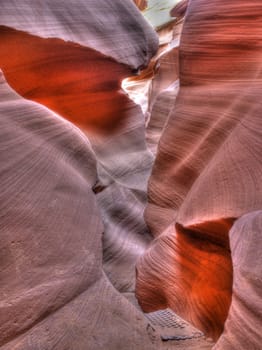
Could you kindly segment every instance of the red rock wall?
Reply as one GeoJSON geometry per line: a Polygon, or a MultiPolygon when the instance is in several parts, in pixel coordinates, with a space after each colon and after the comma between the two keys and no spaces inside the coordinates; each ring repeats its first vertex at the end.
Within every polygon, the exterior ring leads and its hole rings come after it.
{"type": "Polygon", "coordinates": [[[146,220],[156,238],[154,243],[138,264],[137,295],[142,307],[148,311],[167,306],[171,307],[181,315],[215,338],[221,334],[231,301],[232,279],[232,270],[228,234],[233,219],[240,217],[248,212],[261,209],[261,150],[261,59],[262,55],[260,15],[262,10],[260,1],[229,1],[217,0],[212,2],[212,6],[204,0],[196,0],[189,3],[182,33],[180,51],[180,90],[173,110],[166,125],[160,140],[157,156],[149,183],[149,203],[145,213],[146,220]]]}
{"type": "Polygon", "coordinates": [[[238,220],[233,226],[229,234],[230,240],[230,246],[232,254],[233,266],[233,289],[232,302],[229,311],[228,317],[225,324],[225,330],[213,349],[218,350],[256,349],[260,349],[262,341],[261,330],[262,321],[261,292],[262,280],[261,241],[262,215],[261,210],[246,214],[238,220]]]}
{"type": "Polygon", "coordinates": [[[92,49],[72,43],[67,43],[59,39],[44,39],[22,32],[3,27],[0,28],[1,40],[0,49],[2,53],[1,58],[1,67],[10,85],[23,97],[41,103],[82,128],[93,132],[110,133],[122,124],[127,116],[129,109],[133,107],[127,96],[120,91],[122,79],[132,74],[130,68],[92,49]]]}
{"type": "MultiPolygon", "coordinates": [[[[147,148],[145,120],[140,108],[133,103],[121,89],[120,82],[126,76],[146,66],[157,49],[156,35],[140,14],[133,1],[78,0],[77,5],[53,0],[29,2],[25,0],[2,0],[0,15],[0,66],[7,80],[0,76],[0,184],[0,236],[0,348],[4,350],[34,350],[38,348],[52,350],[132,349],[211,348],[210,344],[195,340],[164,344],[145,318],[123,295],[133,295],[136,281],[135,266],[137,259],[137,295],[144,310],[149,311],[169,307],[217,340],[216,349],[258,349],[261,342],[260,327],[261,272],[259,256],[260,246],[261,170],[261,49],[260,0],[244,1],[213,0],[212,5],[205,0],[193,0],[189,2],[179,50],[173,47],[166,55],[155,58],[141,76],[145,80],[154,78],[148,101],[147,140],[152,152],[147,148]],[[154,242],[142,217],[147,198],[147,183],[156,152],[156,158],[148,188],[148,202],[145,218],[155,238],[154,242]],[[176,100],[178,76],[180,80],[180,91],[176,100]],[[243,319],[245,328],[239,326],[243,319]]],[[[187,1],[183,1],[171,14],[181,17],[186,12],[187,1]]],[[[163,38],[169,36],[171,27],[162,29],[163,38]]],[[[135,1],[138,6],[144,7],[144,1],[135,1]]]]}

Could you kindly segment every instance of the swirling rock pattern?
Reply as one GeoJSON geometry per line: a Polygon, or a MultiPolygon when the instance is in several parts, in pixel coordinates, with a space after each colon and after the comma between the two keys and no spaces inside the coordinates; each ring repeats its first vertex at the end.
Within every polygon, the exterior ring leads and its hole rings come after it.
{"type": "Polygon", "coordinates": [[[262,313],[261,299],[262,279],[262,274],[261,241],[262,219],[262,211],[255,211],[247,214],[240,218],[233,226],[230,232],[230,245],[232,254],[233,266],[233,291],[232,302],[229,310],[229,314],[225,326],[225,330],[213,349],[215,350],[240,349],[249,349],[260,350],[262,342],[262,336],[260,331],[262,326],[262,321],[261,317],[262,313]]]}
{"type": "Polygon", "coordinates": [[[146,146],[144,120],[140,108],[133,103],[121,89],[120,83],[123,78],[132,74],[132,70],[146,65],[157,47],[157,37],[153,31],[133,4],[128,1],[111,4],[93,1],[85,2],[79,1],[76,7],[64,3],[63,7],[46,2],[44,7],[24,1],[25,2],[2,2],[5,13],[0,15],[1,53],[0,64],[10,85],[24,97],[33,100],[46,106],[69,120],[79,127],[88,137],[96,159],[97,177],[93,187],[102,212],[105,225],[104,241],[105,253],[105,268],[111,280],[118,289],[134,292],[135,276],[135,261],[148,244],[149,236],[142,215],[146,199],[146,183],[152,166],[153,158],[146,146]],[[116,262],[127,267],[127,271],[120,274],[112,271],[111,264],[115,266],[116,262]],[[142,245],[138,251],[128,255],[127,251],[133,246],[137,247],[139,241],[142,245]],[[113,261],[107,262],[107,256],[112,256],[111,248],[115,253],[116,248],[120,250],[113,261]],[[126,221],[123,215],[128,212],[131,218],[126,221]],[[39,16],[37,24],[31,19],[39,16]],[[117,237],[118,242],[110,243],[117,237]],[[106,8],[106,21],[103,23],[106,8]],[[100,193],[102,188],[107,190],[100,193]],[[136,215],[131,215],[132,210],[136,215]]]}
{"type": "Polygon", "coordinates": [[[32,3],[26,1],[2,1],[0,18],[1,42],[1,67],[10,85],[23,96],[45,105],[82,128],[98,132],[108,133],[122,125],[134,105],[121,90],[120,83],[123,78],[131,75],[131,69],[136,70],[147,65],[157,48],[157,36],[143,18],[136,7],[131,1],[115,2],[101,1],[98,6],[97,1],[78,1],[77,6],[73,6],[69,3],[55,3],[47,0],[43,7],[41,1],[32,3]]]}
{"type": "Polygon", "coordinates": [[[70,2],[63,2],[48,0],[43,4],[42,0],[37,0],[32,3],[28,0],[1,0],[1,6],[0,21],[1,25],[9,27],[35,35],[41,38],[59,38],[67,42],[71,42],[97,50],[105,55],[113,58],[117,61],[126,64],[134,69],[136,69],[147,64],[157,48],[157,36],[147,22],[143,20],[142,16],[138,9],[133,2],[128,0],[120,1],[114,1],[100,0],[99,3],[94,0],[78,0],[76,6],[72,6],[70,2]]]}
{"type": "MultiPolygon", "coordinates": [[[[144,120],[140,108],[133,103],[120,89],[120,79],[131,72],[130,68],[111,59],[92,49],[83,47],[54,38],[47,40],[18,31],[3,27],[0,31],[2,39],[0,47],[3,54],[0,60],[8,82],[23,96],[43,104],[79,126],[87,135],[94,151],[98,169],[95,187],[101,186],[106,189],[110,185],[112,190],[107,189],[106,195],[99,194],[101,208],[105,207],[104,214],[104,219],[110,226],[110,234],[106,224],[104,237],[105,249],[110,245],[105,242],[115,240],[117,234],[119,243],[115,243],[114,251],[123,248],[128,249],[134,244],[131,239],[129,244],[122,244],[134,235],[134,240],[143,241],[140,250],[135,254],[130,254],[134,263],[130,264],[130,259],[126,259],[126,254],[119,251],[115,256],[123,255],[121,263],[116,258],[114,264],[127,265],[127,270],[132,270],[132,278],[127,272],[122,272],[126,284],[131,285],[134,292],[135,274],[134,265],[149,238],[142,214],[145,203],[146,182],[152,166],[153,158],[146,147],[144,120]],[[131,213],[131,207],[136,211],[136,218],[128,221],[133,228],[128,229],[127,225],[120,222],[124,218],[124,214],[115,215],[116,211],[126,213],[131,213]],[[118,198],[121,202],[120,206],[111,198],[118,198]],[[125,231],[120,234],[119,229],[124,225],[125,231]],[[115,227],[115,222],[118,217],[122,218],[115,227]],[[137,198],[136,191],[141,193],[137,198]],[[105,219],[109,214],[110,220],[105,219]],[[129,151],[129,158],[125,156],[129,151]],[[126,233],[131,231],[131,236],[126,233]],[[124,204],[127,203],[127,209],[124,204]]],[[[120,274],[116,274],[117,268],[114,274],[119,281],[120,274]]],[[[112,255],[109,250],[105,256],[112,255]]],[[[112,281],[112,272],[109,273],[112,281]]]]}
{"type": "Polygon", "coordinates": [[[72,125],[53,114],[40,105],[26,101],[12,91],[1,77],[1,98],[0,102],[1,128],[1,188],[1,298],[0,317],[1,321],[0,340],[1,345],[25,331],[43,319],[45,315],[54,311],[79,295],[99,278],[101,274],[98,261],[102,259],[101,250],[101,237],[103,228],[92,187],[96,179],[95,159],[90,146],[82,133],[72,125]]]}
{"type": "Polygon", "coordinates": [[[142,348],[158,349],[162,346],[159,334],[149,326],[142,313],[117,292],[104,273],[104,269],[116,288],[122,291],[134,291],[136,258],[144,251],[149,239],[142,216],[145,200],[146,181],[152,164],[152,155],[147,151],[144,132],[144,121],[140,110],[120,89],[120,80],[131,73],[131,69],[146,65],[156,48],[157,42],[156,35],[131,2],[78,2],[78,6],[59,2],[31,3],[27,1],[2,1],[1,6],[0,23],[1,27],[0,64],[9,82],[21,95],[16,94],[1,76],[1,148],[4,152],[1,156],[1,247],[1,294],[0,317],[1,321],[0,342],[1,349],[100,349],[142,348]],[[113,271],[116,261],[124,263],[127,271],[119,276],[113,271]],[[119,254],[109,261],[111,243],[113,238],[119,254]],[[81,127],[83,132],[49,109],[41,106],[39,102],[52,109],[81,127]],[[114,201],[104,214],[103,209],[113,197],[114,201]],[[123,155],[129,151],[133,157],[127,161],[123,155]],[[120,210],[118,220],[113,220],[116,210],[120,210]],[[128,210],[130,217],[127,221],[124,215],[128,210]],[[38,102],[26,101],[22,96],[38,102]],[[131,176],[135,168],[138,176],[131,176]],[[103,242],[105,251],[103,268],[103,242]],[[90,130],[95,130],[97,135],[91,134],[90,130]],[[135,28],[131,33],[129,27],[135,28]]]}
{"type": "MultiPolygon", "coordinates": [[[[119,349],[130,349],[167,350],[171,347],[161,342],[159,333],[151,326],[142,313],[114,288],[103,271],[102,260],[102,240],[103,226],[100,211],[92,188],[97,188],[97,176],[95,155],[85,135],[72,124],[41,105],[24,99],[13,91],[0,74],[0,109],[1,187],[1,232],[0,255],[1,262],[0,277],[1,281],[0,290],[1,299],[0,308],[0,350],[34,350],[38,348],[50,350],[119,349]]],[[[182,344],[170,345],[182,350],[187,343],[193,349],[210,349],[210,344],[200,339],[193,343],[189,340],[182,344]]],[[[137,255],[136,246],[134,246],[135,257],[137,255]]],[[[110,187],[104,191],[112,192],[110,187]]]]}
{"type": "Polygon", "coordinates": [[[1,75],[0,87],[1,159],[1,239],[0,252],[1,264],[0,277],[1,281],[0,292],[1,297],[0,310],[0,348],[4,350],[19,349],[23,350],[46,349],[132,349],[136,348],[151,349],[166,348],[161,345],[160,336],[149,324],[138,310],[113,288],[103,271],[102,264],[102,240],[103,226],[100,212],[93,189],[97,182],[97,165],[95,155],[86,137],[78,128],[39,104],[24,99],[12,90],[1,75]]]}
{"type": "Polygon", "coordinates": [[[138,264],[137,296],[143,308],[149,311],[168,305],[184,317],[216,339],[221,334],[231,301],[232,285],[232,265],[229,247],[228,232],[235,219],[249,212],[262,209],[260,179],[262,174],[261,143],[261,105],[260,92],[262,72],[261,63],[262,56],[260,14],[262,10],[260,1],[231,1],[215,0],[211,6],[204,0],[198,0],[189,2],[182,34],[180,50],[180,89],[175,106],[161,137],[155,162],[149,184],[149,203],[146,210],[146,220],[156,238],[154,243],[138,264]]]}
{"type": "MultiPolygon", "coordinates": [[[[147,104],[149,108],[146,117],[121,89],[120,80],[146,67],[157,48],[157,37],[136,8],[146,6],[144,1],[77,0],[77,7],[68,2],[52,1],[2,0],[0,16],[0,65],[8,82],[0,76],[0,177],[1,181],[0,300],[0,350],[70,349],[78,350],[95,349],[209,349],[213,345],[201,339],[182,339],[165,345],[160,339],[160,335],[145,318],[138,307],[129,302],[135,290],[137,260],[137,295],[144,311],[170,307],[216,340],[225,329],[214,349],[259,349],[261,337],[258,331],[261,321],[261,274],[258,247],[261,218],[261,123],[260,112],[261,54],[259,16],[261,5],[258,0],[236,1],[214,0],[212,7],[203,0],[189,1],[178,60],[178,41],[174,40],[179,26],[163,28],[160,44],[171,34],[171,47],[158,53],[142,76],[146,80],[153,78],[147,104]],[[155,238],[151,245],[152,237],[143,219],[143,213],[147,199],[147,184],[153,162],[153,154],[157,154],[149,185],[149,202],[145,216],[155,238]],[[179,77],[181,82],[179,94],[175,104],[179,77]]],[[[179,18],[185,14],[188,1],[184,1],[171,12],[179,18]]]]}
{"type": "Polygon", "coordinates": [[[0,27],[1,40],[0,49],[2,53],[1,58],[1,67],[9,83],[19,94],[28,99],[41,103],[74,123],[83,129],[95,132],[109,133],[124,122],[127,117],[129,109],[133,107],[131,101],[120,90],[120,81],[126,76],[132,74],[130,68],[111,59],[92,49],[71,43],[67,43],[60,39],[45,39],[5,27],[0,27]]]}

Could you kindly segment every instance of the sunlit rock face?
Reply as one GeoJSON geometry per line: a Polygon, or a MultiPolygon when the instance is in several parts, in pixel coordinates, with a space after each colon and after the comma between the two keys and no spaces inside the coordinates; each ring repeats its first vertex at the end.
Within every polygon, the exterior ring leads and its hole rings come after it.
{"type": "MultiPolygon", "coordinates": [[[[148,311],[169,306],[215,339],[222,333],[224,323],[227,317],[231,301],[233,277],[233,302],[236,306],[237,291],[238,277],[234,281],[234,265],[235,253],[230,251],[231,242],[228,233],[236,218],[242,217],[246,213],[258,210],[262,208],[260,179],[262,174],[261,160],[261,100],[260,96],[261,66],[261,50],[260,39],[262,34],[258,14],[262,11],[260,1],[214,1],[211,6],[206,0],[190,1],[187,11],[181,38],[179,66],[180,90],[173,110],[161,136],[148,190],[149,201],[145,216],[148,224],[156,238],[154,242],[138,264],[137,295],[142,307],[148,311]]],[[[234,311],[229,311],[232,316],[228,322],[228,332],[232,332],[242,313],[235,316],[234,311]]],[[[247,336],[247,342],[252,347],[252,337],[247,336]]],[[[255,257],[250,257],[250,263],[257,264],[255,257]]],[[[243,228],[240,240],[246,236],[243,228]]],[[[257,305],[254,299],[253,309],[257,305]]]]}
{"type": "Polygon", "coordinates": [[[157,30],[166,25],[174,20],[172,17],[171,10],[176,4],[180,2],[180,0],[148,0],[147,3],[147,7],[143,13],[145,17],[153,27],[157,30]]]}
{"type": "Polygon", "coordinates": [[[142,12],[144,9],[146,9],[146,8],[148,4],[146,0],[134,0],[135,3],[142,12]]]}
{"type": "Polygon", "coordinates": [[[123,88],[134,101],[141,106],[145,116],[146,122],[146,139],[148,147],[155,157],[157,150],[158,142],[169,115],[174,106],[179,87],[179,75],[178,52],[179,44],[183,22],[180,18],[173,18],[165,16],[162,18],[163,12],[166,13],[168,8],[164,7],[176,2],[177,1],[166,1],[162,8],[156,1],[150,1],[148,8],[144,13],[147,20],[151,20],[151,25],[156,25],[154,18],[161,18],[166,21],[158,28],[156,28],[159,39],[159,48],[156,55],[154,56],[149,65],[136,76],[125,79],[122,83],[123,88]]]}
{"type": "Polygon", "coordinates": [[[67,3],[55,6],[53,1],[45,2],[44,6],[36,1],[32,4],[25,1],[2,1],[0,18],[1,34],[1,66],[11,86],[23,96],[41,103],[86,129],[108,132],[122,124],[127,117],[130,109],[135,108],[127,97],[121,91],[120,84],[123,78],[131,75],[131,69],[135,70],[148,64],[157,47],[157,37],[147,23],[141,20],[142,16],[133,4],[128,1],[122,3],[102,1],[99,5],[94,1],[78,1],[77,7],[67,3]],[[101,29],[101,22],[106,23],[106,28],[101,29]],[[17,29],[15,31],[7,28],[17,29]]]}
{"type": "Polygon", "coordinates": [[[170,11],[170,15],[173,17],[177,18],[181,18],[185,16],[185,14],[188,4],[189,0],[180,0],[177,5],[170,11]]]}
{"type": "Polygon", "coordinates": [[[146,137],[148,146],[152,153],[156,156],[159,140],[168,118],[171,111],[174,107],[175,101],[179,88],[179,78],[178,55],[179,41],[182,24],[182,22],[174,22],[158,31],[161,46],[160,44],[159,54],[156,58],[153,77],[148,94],[148,101],[147,122],[146,137]]]}
{"type": "Polygon", "coordinates": [[[91,131],[109,133],[124,122],[130,109],[134,108],[131,101],[120,90],[120,81],[126,76],[132,74],[130,68],[111,59],[92,49],[80,46],[73,43],[68,43],[60,39],[44,39],[5,27],[0,27],[1,41],[0,48],[2,53],[1,66],[9,83],[19,94],[28,99],[41,103],[81,127],[91,131]]]}

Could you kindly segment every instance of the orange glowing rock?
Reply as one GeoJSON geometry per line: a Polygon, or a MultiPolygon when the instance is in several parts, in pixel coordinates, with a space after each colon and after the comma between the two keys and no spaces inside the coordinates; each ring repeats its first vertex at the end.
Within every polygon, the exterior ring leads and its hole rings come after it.
{"type": "Polygon", "coordinates": [[[122,350],[210,349],[213,345],[202,339],[185,339],[181,342],[162,342],[158,330],[153,328],[142,312],[127,300],[134,300],[134,290],[144,311],[152,311],[169,307],[217,341],[214,350],[235,350],[258,349],[261,342],[261,209],[262,205],[261,112],[261,42],[262,32],[260,21],[261,0],[213,0],[212,5],[206,0],[182,1],[170,13],[178,19],[159,29],[160,49],[157,54],[157,35],[137,9],[146,7],[146,1],[77,0],[74,7],[70,1],[47,0],[40,5],[39,1],[15,0],[2,0],[0,15],[0,68],[5,75],[0,74],[0,236],[0,350],[66,349],[83,350],[122,350]],[[134,93],[143,92],[143,114],[139,106],[135,105],[121,88],[122,79],[142,70],[141,75],[128,80],[134,93]],[[180,30],[186,14],[179,48],[180,30]]]}
{"type": "Polygon", "coordinates": [[[44,39],[22,32],[0,26],[1,41],[0,46],[1,53],[0,63],[6,78],[11,86],[22,96],[40,103],[46,106],[55,112],[85,129],[100,132],[109,133],[115,128],[119,128],[133,104],[121,90],[120,81],[125,77],[132,74],[129,67],[118,63],[112,59],[92,49],[83,47],[77,44],[65,42],[59,39],[44,39]]]}
{"type": "MultiPolygon", "coordinates": [[[[180,89],[173,109],[170,113],[159,142],[148,190],[148,203],[145,213],[146,221],[156,239],[137,265],[138,280],[137,285],[137,293],[141,306],[147,311],[168,306],[216,339],[221,335],[230,304],[232,289],[232,263],[229,248],[228,235],[232,223],[228,218],[239,218],[247,213],[261,210],[262,188],[260,184],[262,175],[261,141],[262,139],[260,83],[262,75],[261,57],[262,53],[261,39],[262,29],[260,25],[261,1],[255,0],[250,2],[217,0],[213,1],[211,6],[204,0],[189,1],[182,33],[179,54],[179,67],[180,89]]],[[[238,326],[233,322],[242,316],[233,314],[229,331],[238,326]]],[[[252,347],[252,338],[246,331],[247,343],[252,347]]],[[[241,349],[249,348],[244,342],[241,349]]],[[[246,233],[242,231],[243,241],[246,233]]],[[[256,266],[255,258],[252,263],[256,266]]],[[[236,288],[235,295],[239,295],[236,288]]]]}
{"type": "Polygon", "coordinates": [[[229,245],[228,232],[233,222],[232,218],[215,222],[208,222],[186,228],[177,223],[175,227],[171,226],[167,231],[158,237],[140,260],[137,266],[138,271],[137,280],[137,296],[143,309],[148,312],[169,307],[175,310],[179,315],[188,320],[204,332],[217,339],[223,330],[223,325],[226,319],[231,300],[232,272],[232,266],[229,245]]]}
{"type": "Polygon", "coordinates": [[[261,335],[262,314],[261,301],[262,275],[261,237],[262,223],[262,210],[252,212],[242,216],[233,226],[229,234],[230,242],[230,246],[232,254],[233,272],[233,287],[232,302],[230,306],[228,317],[225,324],[225,330],[213,349],[218,350],[259,349],[261,345],[262,336],[261,335]]]}
{"type": "Polygon", "coordinates": [[[147,6],[148,5],[146,0],[134,0],[135,3],[141,11],[145,10],[147,6]]]}

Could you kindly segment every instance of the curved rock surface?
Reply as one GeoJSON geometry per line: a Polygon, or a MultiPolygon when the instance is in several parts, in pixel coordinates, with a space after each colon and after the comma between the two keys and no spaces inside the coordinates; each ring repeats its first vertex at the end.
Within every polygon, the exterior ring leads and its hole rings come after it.
{"type": "Polygon", "coordinates": [[[59,38],[67,42],[71,42],[98,50],[105,55],[113,58],[117,61],[128,65],[135,69],[146,65],[157,48],[157,37],[143,17],[132,1],[128,0],[119,1],[95,0],[78,0],[74,7],[70,2],[65,2],[48,0],[43,3],[41,0],[37,0],[33,2],[26,0],[1,0],[0,24],[9,27],[43,38],[59,38]]]}
{"type": "Polygon", "coordinates": [[[213,349],[218,350],[252,349],[257,350],[261,349],[262,339],[261,331],[262,321],[261,317],[262,313],[261,297],[262,283],[262,271],[261,242],[262,220],[262,211],[255,211],[247,214],[240,218],[233,226],[230,232],[230,246],[232,254],[233,268],[233,291],[232,302],[229,310],[229,314],[225,324],[225,330],[213,349]]]}
{"type": "Polygon", "coordinates": [[[260,16],[262,10],[260,1],[230,1],[216,0],[210,5],[204,0],[190,1],[181,37],[180,54],[180,90],[173,111],[170,115],[160,140],[157,156],[149,183],[149,203],[146,210],[146,220],[156,238],[153,244],[138,264],[137,295],[141,305],[147,311],[169,306],[204,331],[216,338],[221,334],[231,301],[232,285],[232,266],[229,245],[228,233],[235,219],[249,212],[262,209],[260,180],[262,175],[261,140],[261,103],[260,92],[262,72],[261,65],[262,54],[260,16]]]}
{"type": "Polygon", "coordinates": [[[261,223],[261,177],[262,173],[261,142],[261,29],[259,15],[262,11],[260,0],[244,1],[213,0],[212,6],[205,0],[183,1],[170,13],[180,19],[186,14],[180,49],[178,50],[181,23],[168,17],[168,25],[159,31],[160,48],[156,56],[150,61],[157,48],[157,36],[137,9],[146,7],[146,1],[126,0],[77,1],[76,7],[69,2],[52,1],[2,0],[0,16],[0,66],[7,80],[0,76],[0,177],[1,181],[0,202],[0,266],[0,350],[54,349],[59,350],[126,349],[210,349],[213,342],[206,342],[202,336],[173,336],[172,341],[162,342],[158,328],[153,327],[133,300],[137,276],[136,293],[145,312],[170,307],[209,335],[218,340],[214,349],[259,349],[261,341],[261,271],[259,255],[261,223]],[[135,80],[134,91],[143,91],[142,106],[146,114],[121,90],[121,80],[147,66],[150,60],[149,67],[135,80]],[[147,199],[147,186],[155,155],[156,159],[149,183],[145,225],[143,215],[147,199]]]}
{"type": "Polygon", "coordinates": [[[98,3],[94,1],[84,2],[79,1],[75,8],[68,4],[62,7],[47,2],[40,12],[38,3],[32,4],[25,2],[3,2],[3,7],[6,11],[4,16],[2,12],[0,16],[1,52],[0,64],[10,85],[23,97],[41,103],[81,128],[88,137],[97,162],[97,177],[93,187],[102,212],[105,225],[104,241],[105,255],[105,268],[111,280],[119,290],[134,291],[135,279],[135,262],[144,250],[150,238],[142,216],[146,200],[146,185],[152,165],[153,158],[146,146],[144,118],[139,107],[135,105],[121,89],[120,83],[123,78],[132,74],[132,70],[146,65],[157,47],[157,36],[130,1],[108,4],[98,3]],[[110,266],[125,265],[120,274],[110,266]],[[38,23],[34,22],[35,16],[39,16],[38,23]],[[125,218],[127,211],[130,215],[129,219],[125,218]],[[106,8],[106,21],[103,14],[106,8]],[[106,260],[113,255],[115,259],[106,260]],[[132,247],[132,253],[128,253],[132,247]]]}
{"type": "Polygon", "coordinates": [[[151,349],[166,348],[161,343],[160,336],[150,325],[141,312],[116,291],[103,272],[102,261],[102,235],[104,230],[101,215],[93,189],[97,182],[97,164],[94,152],[86,137],[78,128],[39,104],[24,99],[12,90],[1,75],[0,86],[0,146],[2,151],[1,158],[1,237],[0,252],[1,262],[0,277],[1,281],[0,292],[1,297],[0,310],[0,348],[4,350],[65,349],[132,349],[136,348],[151,349]]]}
{"type": "Polygon", "coordinates": [[[54,311],[82,293],[102,275],[98,262],[102,260],[101,247],[101,237],[103,228],[92,187],[96,179],[96,162],[90,146],[83,134],[71,124],[37,104],[24,100],[9,88],[1,76],[0,112],[1,118],[1,206],[1,297],[0,316],[1,322],[0,345],[25,331],[43,319],[45,315],[54,311]]]}
{"type": "MultiPolygon", "coordinates": [[[[101,211],[97,203],[93,190],[99,194],[97,186],[98,175],[95,154],[85,136],[78,128],[39,104],[23,99],[10,88],[1,73],[0,80],[0,146],[2,151],[1,158],[1,236],[0,253],[1,263],[0,276],[1,280],[0,291],[0,350],[34,350],[38,348],[50,350],[119,349],[160,349],[167,350],[171,347],[162,342],[159,334],[139,310],[114,288],[103,271],[102,258],[102,235],[104,230],[101,217],[101,211]]],[[[182,350],[185,343],[192,349],[210,349],[210,344],[200,339],[192,343],[190,339],[182,344],[170,345],[182,350]]],[[[134,244],[132,265],[139,253],[134,244]]],[[[132,217],[139,221],[139,214],[134,212],[132,217]]],[[[126,234],[126,246],[129,242],[131,235],[126,234]]],[[[120,213],[125,208],[119,201],[120,213]]],[[[139,232],[138,227],[132,227],[133,232],[139,232]]],[[[112,193],[110,185],[105,191],[112,193]]]]}
{"type": "Polygon", "coordinates": [[[21,95],[16,94],[1,76],[1,147],[4,151],[1,161],[2,208],[1,213],[1,265],[0,349],[35,349],[39,347],[49,349],[109,349],[134,348],[157,349],[163,347],[159,335],[144,318],[143,314],[118,293],[104,273],[104,269],[116,288],[124,292],[134,292],[135,276],[135,262],[148,245],[149,237],[142,215],[145,202],[146,183],[153,159],[146,147],[144,120],[140,110],[120,89],[120,82],[123,77],[131,74],[131,69],[146,65],[156,48],[157,37],[133,4],[129,1],[111,2],[79,1],[77,6],[52,2],[40,6],[39,2],[2,1],[1,5],[0,24],[0,64],[10,85],[21,95]],[[126,272],[119,275],[115,270],[116,262],[125,264],[126,272]],[[117,249],[109,245],[112,241],[118,249],[112,260],[106,258],[117,249]],[[81,131],[61,117],[67,118],[83,129],[81,131]],[[127,151],[130,155],[128,161],[124,156],[127,151]],[[131,218],[126,219],[127,210],[131,218]],[[103,245],[105,250],[103,267],[103,245]],[[134,170],[137,176],[131,176],[134,170]],[[110,202],[110,208],[104,209],[110,202]]]}
{"type": "Polygon", "coordinates": [[[180,21],[178,22],[174,22],[170,24],[158,31],[160,44],[159,54],[156,59],[155,70],[148,96],[148,100],[149,104],[148,109],[148,115],[146,135],[148,147],[155,156],[156,154],[160,137],[169,117],[170,113],[174,107],[179,88],[179,75],[178,54],[181,31],[183,23],[184,22],[180,21]]]}
{"type": "Polygon", "coordinates": [[[1,26],[0,30],[1,40],[0,49],[2,53],[0,61],[2,69],[10,85],[23,97],[41,103],[61,115],[80,127],[89,131],[109,133],[125,122],[130,109],[134,107],[125,94],[121,93],[120,81],[126,76],[132,74],[130,68],[111,59],[92,49],[84,47],[58,39],[43,39],[36,36],[1,26]]]}
{"type": "Polygon", "coordinates": [[[158,142],[169,115],[174,106],[179,87],[178,49],[183,22],[182,20],[175,20],[159,28],[157,32],[159,39],[159,48],[157,53],[153,58],[147,68],[141,71],[137,76],[128,78],[123,81],[122,86],[128,94],[136,103],[140,105],[145,115],[146,121],[146,136],[147,144],[151,152],[155,155],[157,151],[158,142]]]}

